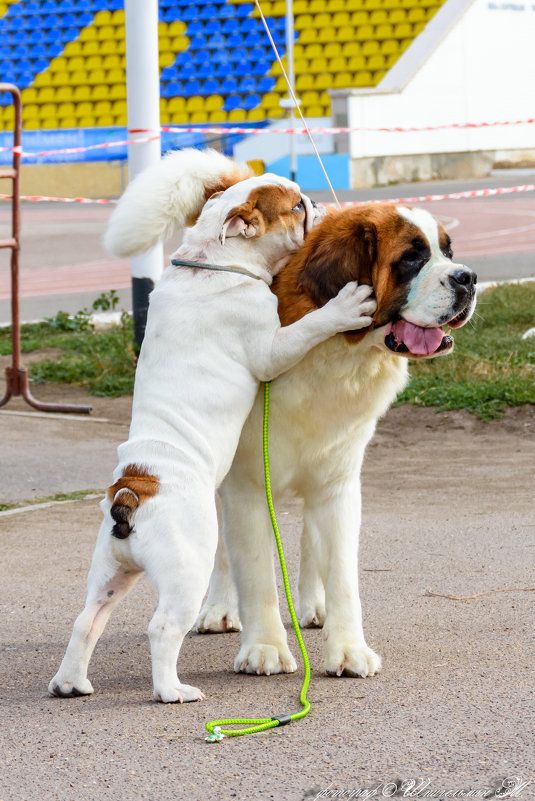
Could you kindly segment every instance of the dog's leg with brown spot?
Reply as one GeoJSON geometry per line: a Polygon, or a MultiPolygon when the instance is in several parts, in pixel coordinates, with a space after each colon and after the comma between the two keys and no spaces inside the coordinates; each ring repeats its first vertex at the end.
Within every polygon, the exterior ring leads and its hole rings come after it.
{"type": "Polygon", "coordinates": [[[107,515],[102,525],[88,578],[88,590],[85,608],[75,622],[71,638],[59,670],[49,685],[49,692],[53,695],[61,697],[74,697],[93,693],[93,687],[87,676],[89,662],[95,646],[114,608],[134,585],[142,573],[138,570],[130,570],[120,565],[113,556],[110,546],[110,535],[111,521],[107,515]]]}

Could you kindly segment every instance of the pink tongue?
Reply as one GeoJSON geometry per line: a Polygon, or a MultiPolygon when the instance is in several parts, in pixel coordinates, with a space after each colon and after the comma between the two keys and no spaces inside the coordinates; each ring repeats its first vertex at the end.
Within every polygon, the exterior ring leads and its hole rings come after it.
{"type": "Polygon", "coordinates": [[[441,328],[424,328],[402,320],[400,320],[392,326],[392,331],[398,343],[404,343],[412,354],[419,355],[428,355],[435,352],[441,344],[444,334],[441,328]]]}

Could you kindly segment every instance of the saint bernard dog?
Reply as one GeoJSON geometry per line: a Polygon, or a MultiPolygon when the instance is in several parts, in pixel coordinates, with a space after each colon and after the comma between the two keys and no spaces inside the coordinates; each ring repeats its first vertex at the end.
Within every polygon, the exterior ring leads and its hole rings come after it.
{"type": "Polygon", "coordinates": [[[216,490],[230,468],[245,421],[253,405],[260,382],[272,379],[294,366],[312,348],[341,331],[370,326],[376,306],[370,285],[360,287],[350,279],[316,309],[282,328],[277,312],[277,298],[269,289],[272,279],[322,215],[294,182],[270,174],[246,178],[228,159],[215,153],[185,150],[173,154],[131,184],[112,216],[107,236],[108,248],[119,256],[149,247],[169,229],[199,215],[151,297],[145,337],[137,368],[129,439],[119,447],[114,482],[102,503],[103,518],[89,575],[86,606],[77,619],[67,651],[48,691],[61,698],[93,693],[87,673],[90,656],[113,608],[144,572],[158,590],[158,605],[149,627],[155,699],[165,702],[195,701],[204,697],[198,688],[181,683],[177,675],[177,659],[184,636],[194,624],[210,579],[218,537],[216,490]]]}
{"type": "MultiPolygon", "coordinates": [[[[364,636],[358,586],[358,546],[361,511],[360,473],[365,449],[380,419],[408,381],[408,359],[423,359],[451,353],[454,343],[450,330],[466,324],[474,311],[476,275],[464,265],[454,262],[449,234],[426,210],[390,204],[368,204],[332,213],[310,232],[304,245],[290,260],[273,284],[283,325],[291,325],[329,301],[348,280],[372,285],[378,305],[370,327],[338,335],[313,348],[305,358],[271,385],[270,450],[272,486],[275,503],[288,490],[304,499],[298,591],[300,626],[322,626],[324,638],[324,666],[328,675],[371,676],[380,671],[381,658],[368,646],[364,636]]],[[[261,453],[262,399],[259,395],[246,423],[231,470],[220,488],[223,540],[219,545],[209,593],[196,625],[199,632],[215,632],[243,628],[241,645],[233,669],[258,675],[294,671],[296,667],[280,617],[273,562],[272,532],[265,499],[261,453]]]]}

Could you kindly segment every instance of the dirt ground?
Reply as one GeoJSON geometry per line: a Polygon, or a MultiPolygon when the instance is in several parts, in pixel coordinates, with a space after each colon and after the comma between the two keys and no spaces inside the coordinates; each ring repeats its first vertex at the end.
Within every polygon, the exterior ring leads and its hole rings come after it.
{"type": "MultiPolygon", "coordinates": [[[[303,670],[289,676],[251,677],[231,672],[240,634],[187,636],[179,661],[179,676],[206,692],[205,702],[176,706],[152,702],[147,626],[156,599],[150,585],[142,581],[116,612],[97,647],[90,670],[95,696],[68,700],[48,697],[47,686],[61,659],[75,618],[83,603],[87,570],[101,513],[95,499],[0,513],[0,602],[3,616],[0,644],[0,705],[1,801],[135,799],[268,799],[298,801],[345,790],[345,797],[403,797],[400,783],[421,780],[419,797],[446,798],[447,791],[477,791],[486,798],[509,776],[523,801],[535,799],[533,628],[534,580],[535,408],[511,409],[502,420],[484,423],[466,413],[399,407],[388,412],[368,450],[363,477],[363,518],[360,566],[365,630],[369,644],[383,655],[383,672],[372,679],[328,678],[321,671],[321,631],[304,631],[313,671],[309,695],[313,708],[308,718],[271,732],[209,744],[204,743],[204,721],[226,716],[260,716],[297,711],[303,670]],[[427,590],[457,597],[504,590],[461,601],[425,595],[427,590]]],[[[131,399],[91,399],[95,410],[91,419],[35,415],[17,400],[0,413],[1,466],[0,504],[107,485],[114,465],[116,445],[126,437],[131,399]]],[[[296,578],[300,509],[298,500],[288,499],[277,508],[293,586],[296,578]]],[[[88,402],[82,390],[34,387],[40,399],[88,402]]],[[[284,610],[293,654],[300,656],[284,610]]]]}

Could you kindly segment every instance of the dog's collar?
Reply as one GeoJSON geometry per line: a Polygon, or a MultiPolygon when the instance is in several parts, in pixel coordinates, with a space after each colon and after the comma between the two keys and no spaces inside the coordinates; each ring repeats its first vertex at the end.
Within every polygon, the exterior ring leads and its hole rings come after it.
{"type": "Polygon", "coordinates": [[[251,272],[244,268],[235,266],[225,266],[212,264],[208,264],[178,259],[172,259],[171,263],[176,266],[182,266],[205,269],[216,271],[224,271],[244,275],[259,280],[264,280],[262,277],[251,272]]]}

